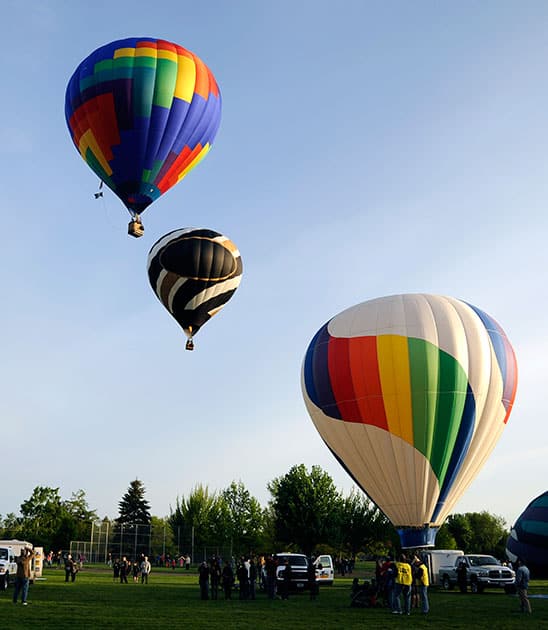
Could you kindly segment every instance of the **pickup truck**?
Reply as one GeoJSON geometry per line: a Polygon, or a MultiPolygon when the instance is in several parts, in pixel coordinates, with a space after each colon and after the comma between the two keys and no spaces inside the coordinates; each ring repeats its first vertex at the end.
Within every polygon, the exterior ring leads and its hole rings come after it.
{"type": "Polygon", "coordinates": [[[439,569],[439,582],[445,590],[452,589],[458,582],[457,573],[457,569],[460,563],[464,562],[467,569],[466,573],[467,583],[472,593],[481,593],[486,587],[495,587],[504,588],[506,592],[512,592],[514,588],[515,578],[515,572],[508,567],[504,566],[496,559],[493,556],[481,554],[467,554],[456,558],[453,565],[447,566],[441,566],[439,569]]]}
{"type": "Polygon", "coordinates": [[[292,576],[291,581],[291,590],[305,590],[308,586],[308,559],[306,555],[294,553],[279,553],[275,556],[278,564],[276,572],[276,576],[278,588],[280,588],[283,582],[283,573],[285,569],[285,562],[288,561],[291,568],[291,572],[292,576]]]}

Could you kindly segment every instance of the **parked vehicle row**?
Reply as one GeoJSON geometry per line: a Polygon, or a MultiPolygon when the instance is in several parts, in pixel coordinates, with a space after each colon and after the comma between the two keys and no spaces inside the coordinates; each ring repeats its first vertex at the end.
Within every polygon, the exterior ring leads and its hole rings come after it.
{"type": "Polygon", "coordinates": [[[464,554],[462,550],[429,550],[422,553],[422,557],[429,571],[430,584],[440,586],[447,590],[455,587],[459,582],[459,567],[463,567],[460,571],[461,579],[465,581],[466,587],[473,593],[480,593],[487,588],[503,588],[508,592],[513,592],[515,580],[515,572],[509,567],[503,565],[493,556],[485,554],[464,554]]]}

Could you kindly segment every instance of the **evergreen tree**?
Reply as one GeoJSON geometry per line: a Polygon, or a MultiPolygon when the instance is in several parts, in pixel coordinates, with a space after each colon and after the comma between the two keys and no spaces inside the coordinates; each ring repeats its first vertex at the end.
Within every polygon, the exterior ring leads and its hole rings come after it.
{"type": "Polygon", "coordinates": [[[151,521],[150,506],[148,502],[145,498],[145,488],[143,484],[140,480],[136,479],[131,482],[127,492],[124,495],[119,503],[119,516],[116,520],[119,524],[132,523],[149,525],[151,521]]]}

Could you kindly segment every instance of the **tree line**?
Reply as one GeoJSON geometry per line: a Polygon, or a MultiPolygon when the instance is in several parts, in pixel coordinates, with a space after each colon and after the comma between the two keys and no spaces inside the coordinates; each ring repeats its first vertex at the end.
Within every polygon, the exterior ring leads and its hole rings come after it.
{"type": "MultiPolygon", "coordinates": [[[[152,554],[169,553],[173,555],[180,551],[180,540],[188,540],[191,531],[195,548],[230,548],[234,554],[280,550],[322,553],[351,557],[361,554],[372,556],[395,554],[400,551],[398,534],[382,512],[359,490],[354,489],[346,495],[338,490],[329,474],[316,465],[309,469],[302,464],[292,467],[286,474],[272,480],[267,486],[271,498],[264,508],[240,480],[219,491],[213,491],[198,483],[187,496],[177,496],[168,516],[162,517],[151,515],[144,484],[139,479],[133,480],[118,504],[118,516],[113,519],[105,517],[101,520],[119,524],[136,523],[151,526],[152,554]]],[[[11,513],[0,519],[0,537],[4,539],[16,538],[28,540],[49,550],[66,550],[72,540],[90,540],[92,524],[98,521],[97,511],[90,508],[84,490],[75,491],[68,500],[61,498],[58,488],[37,486],[29,498],[21,503],[20,516],[11,513]]],[[[503,558],[508,530],[504,519],[484,511],[479,513],[453,514],[438,532],[436,543],[438,548],[487,553],[503,558]]]]}

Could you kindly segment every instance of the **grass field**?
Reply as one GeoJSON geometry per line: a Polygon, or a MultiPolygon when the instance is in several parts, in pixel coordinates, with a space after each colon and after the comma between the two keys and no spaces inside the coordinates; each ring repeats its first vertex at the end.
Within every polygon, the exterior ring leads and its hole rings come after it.
{"type": "MultiPolygon", "coordinates": [[[[446,592],[430,589],[431,612],[427,616],[413,610],[411,617],[391,615],[386,608],[361,609],[349,607],[351,578],[336,578],[334,586],[321,589],[319,599],[311,602],[307,593],[296,594],[287,601],[269,600],[260,592],[255,601],[239,601],[237,591],[232,601],[225,601],[222,596],[216,601],[200,601],[196,573],[153,569],[148,586],[131,582],[127,584],[114,583],[110,572],[98,567],[85,569],[79,573],[75,583],[64,583],[64,570],[45,569],[44,579],[30,586],[28,607],[12,603],[12,587],[0,594],[0,619],[2,628],[131,628],[190,628],[259,630],[284,629],[350,630],[356,628],[428,628],[432,630],[473,629],[548,628],[548,599],[532,598],[533,615],[520,615],[517,597],[494,591],[487,591],[481,595],[461,594],[456,591],[446,592]]],[[[532,582],[531,595],[548,594],[548,582],[532,582]]],[[[356,575],[363,578],[363,571],[356,575]]]]}

